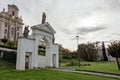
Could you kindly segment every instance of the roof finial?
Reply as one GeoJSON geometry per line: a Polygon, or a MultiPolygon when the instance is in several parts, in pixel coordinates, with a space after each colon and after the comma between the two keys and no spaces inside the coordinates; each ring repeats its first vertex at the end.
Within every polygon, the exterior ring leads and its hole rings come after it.
{"type": "Polygon", "coordinates": [[[25,26],[24,30],[23,35],[25,38],[28,38],[29,28],[28,30],[29,26],[25,26]]]}
{"type": "Polygon", "coordinates": [[[45,11],[44,13],[43,11],[42,20],[42,24],[45,23],[46,17],[45,11]]]}
{"type": "Polygon", "coordinates": [[[20,19],[22,19],[22,16],[20,16],[20,19]]]}
{"type": "Polygon", "coordinates": [[[3,12],[5,12],[5,8],[3,8],[3,12]]]}

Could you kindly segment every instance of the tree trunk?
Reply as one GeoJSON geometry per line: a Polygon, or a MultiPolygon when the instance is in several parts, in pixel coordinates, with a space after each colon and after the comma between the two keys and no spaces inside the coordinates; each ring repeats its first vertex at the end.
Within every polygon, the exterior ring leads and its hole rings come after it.
{"type": "Polygon", "coordinates": [[[119,65],[120,63],[120,57],[118,57],[119,65]]]}
{"type": "Polygon", "coordinates": [[[120,58],[116,57],[117,64],[118,66],[118,70],[120,70],[120,64],[119,59],[120,58]]]}

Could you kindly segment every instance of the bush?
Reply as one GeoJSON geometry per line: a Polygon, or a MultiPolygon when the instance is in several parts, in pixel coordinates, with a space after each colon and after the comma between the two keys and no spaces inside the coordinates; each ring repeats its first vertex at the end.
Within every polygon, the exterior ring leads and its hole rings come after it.
{"type": "Polygon", "coordinates": [[[0,47],[12,49],[17,49],[17,47],[15,46],[9,46],[1,44],[0,43],[0,47]]]}
{"type": "Polygon", "coordinates": [[[1,39],[2,43],[6,44],[8,40],[6,39],[1,39]]]}
{"type": "Polygon", "coordinates": [[[9,46],[15,46],[15,43],[11,41],[8,41],[7,44],[9,46]]]}
{"type": "Polygon", "coordinates": [[[2,59],[2,60],[13,63],[16,63],[16,52],[4,52],[2,59]]]}
{"type": "Polygon", "coordinates": [[[69,62],[67,62],[65,66],[74,66],[78,65],[78,61],[74,60],[73,60],[69,62]]]}

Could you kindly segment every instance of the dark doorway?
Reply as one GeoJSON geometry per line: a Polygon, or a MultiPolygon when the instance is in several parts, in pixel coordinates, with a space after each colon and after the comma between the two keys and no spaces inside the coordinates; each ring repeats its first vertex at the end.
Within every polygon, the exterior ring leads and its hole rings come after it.
{"type": "Polygon", "coordinates": [[[29,69],[29,55],[26,55],[25,62],[25,69],[29,69]]]}

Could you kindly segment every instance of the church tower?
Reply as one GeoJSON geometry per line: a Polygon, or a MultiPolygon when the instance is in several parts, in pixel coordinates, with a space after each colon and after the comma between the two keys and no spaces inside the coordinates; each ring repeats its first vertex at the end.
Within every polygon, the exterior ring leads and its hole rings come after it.
{"type": "Polygon", "coordinates": [[[22,36],[22,32],[23,24],[22,16],[21,18],[18,14],[19,10],[17,6],[13,4],[12,5],[8,5],[8,11],[4,11],[6,10],[4,8],[3,11],[0,12],[0,39],[3,39],[4,38],[9,40],[12,41],[16,42],[18,37],[22,36]]]}

